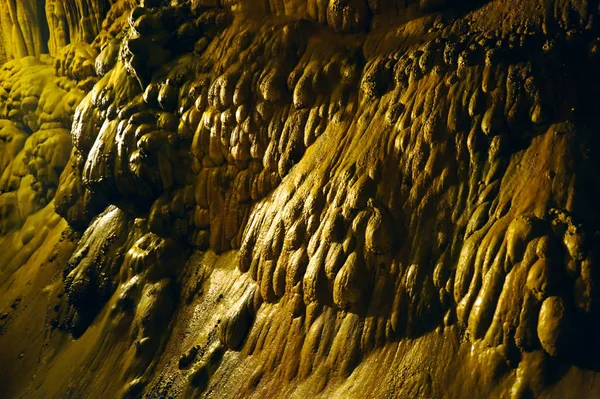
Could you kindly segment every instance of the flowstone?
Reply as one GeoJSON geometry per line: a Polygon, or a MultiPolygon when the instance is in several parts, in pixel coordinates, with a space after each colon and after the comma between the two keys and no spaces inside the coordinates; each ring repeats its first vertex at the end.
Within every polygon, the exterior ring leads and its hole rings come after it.
{"type": "Polygon", "coordinates": [[[594,1],[437,1],[296,0],[284,1],[48,0],[37,6],[27,0],[13,0],[0,8],[0,62],[0,186],[0,377],[7,397],[395,397],[400,398],[597,396],[599,343],[597,271],[598,219],[598,126],[600,9],[594,1]]]}

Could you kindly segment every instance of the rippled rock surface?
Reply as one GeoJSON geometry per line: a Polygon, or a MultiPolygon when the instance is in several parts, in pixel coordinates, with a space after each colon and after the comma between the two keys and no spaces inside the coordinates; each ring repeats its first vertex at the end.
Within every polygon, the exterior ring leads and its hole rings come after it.
{"type": "Polygon", "coordinates": [[[38,2],[12,0],[0,6],[0,302],[0,397],[89,397],[337,397],[341,398],[536,397],[597,397],[599,342],[597,275],[598,217],[598,123],[600,8],[593,1],[368,1],[364,0],[254,1],[71,0],[38,2]]]}

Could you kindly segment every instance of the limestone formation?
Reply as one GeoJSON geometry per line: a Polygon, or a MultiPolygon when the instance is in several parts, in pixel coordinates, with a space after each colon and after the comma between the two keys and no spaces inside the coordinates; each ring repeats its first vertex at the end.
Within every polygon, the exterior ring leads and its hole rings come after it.
{"type": "Polygon", "coordinates": [[[598,397],[598,254],[598,123],[600,12],[597,2],[582,0],[526,1],[256,0],[11,0],[0,3],[0,384],[2,397],[145,397],[321,397],[325,398],[598,397]]]}

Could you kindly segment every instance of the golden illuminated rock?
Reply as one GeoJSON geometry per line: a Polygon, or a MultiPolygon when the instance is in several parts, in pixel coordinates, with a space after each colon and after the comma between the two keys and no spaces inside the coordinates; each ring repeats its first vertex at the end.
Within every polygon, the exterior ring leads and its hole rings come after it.
{"type": "Polygon", "coordinates": [[[596,255],[598,242],[597,126],[599,83],[597,79],[600,11],[595,2],[580,0],[506,2],[319,0],[299,1],[125,0],[12,0],[0,4],[0,311],[0,382],[5,397],[232,397],[416,398],[459,397],[597,397],[598,322],[596,255]]]}

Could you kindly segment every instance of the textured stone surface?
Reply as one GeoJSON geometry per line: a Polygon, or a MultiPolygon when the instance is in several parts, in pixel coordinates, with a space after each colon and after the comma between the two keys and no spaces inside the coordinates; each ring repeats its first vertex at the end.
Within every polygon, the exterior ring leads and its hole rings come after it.
{"type": "Polygon", "coordinates": [[[598,231],[597,134],[598,5],[594,2],[569,0],[506,2],[312,0],[308,1],[46,1],[44,7],[29,8],[24,0],[0,4],[2,31],[0,87],[0,372],[8,397],[459,397],[594,396],[599,354],[596,273],[598,231]]]}

